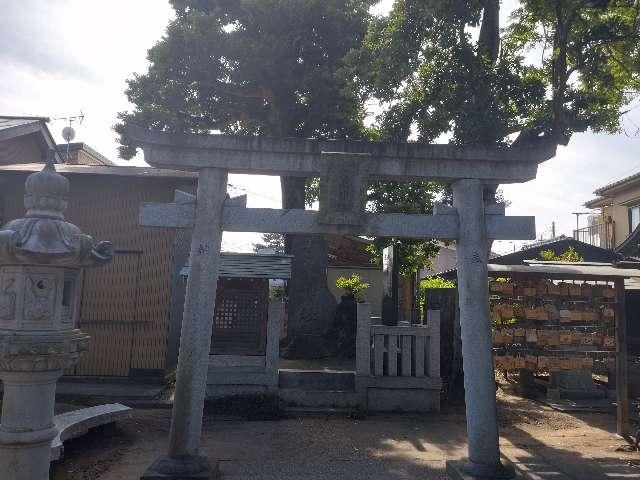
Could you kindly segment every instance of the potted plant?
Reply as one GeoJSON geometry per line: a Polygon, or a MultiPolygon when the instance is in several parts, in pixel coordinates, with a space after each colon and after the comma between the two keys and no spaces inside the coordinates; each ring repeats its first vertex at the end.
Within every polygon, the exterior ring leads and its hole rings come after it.
{"type": "Polygon", "coordinates": [[[336,281],[336,286],[344,291],[341,301],[336,310],[332,326],[327,333],[326,337],[335,354],[341,357],[346,357],[350,358],[355,356],[355,349],[357,325],[357,303],[363,303],[362,293],[371,285],[362,281],[361,277],[357,274],[353,274],[349,277],[339,277],[336,281]]]}
{"type": "Polygon", "coordinates": [[[362,294],[370,285],[369,283],[363,282],[360,276],[354,273],[349,277],[338,277],[336,281],[336,286],[341,289],[346,293],[342,296],[343,300],[349,299],[353,299],[360,303],[364,301],[362,294]]]}

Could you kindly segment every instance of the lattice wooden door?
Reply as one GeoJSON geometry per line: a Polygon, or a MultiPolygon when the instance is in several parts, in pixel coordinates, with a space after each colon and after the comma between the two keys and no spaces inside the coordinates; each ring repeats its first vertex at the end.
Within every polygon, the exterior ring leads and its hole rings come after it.
{"type": "Polygon", "coordinates": [[[229,279],[219,282],[217,295],[212,345],[212,354],[247,355],[264,355],[266,347],[266,332],[268,312],[268,281],[261,279],[229,279]]]}

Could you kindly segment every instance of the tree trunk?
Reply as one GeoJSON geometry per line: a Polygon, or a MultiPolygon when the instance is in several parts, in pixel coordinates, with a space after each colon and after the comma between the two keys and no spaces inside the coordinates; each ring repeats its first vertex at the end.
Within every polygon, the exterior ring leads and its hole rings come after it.
{"type": "Polygon", "coordinates": [[[478,50],[480,55],[485,55],[494,65],[498,58],[500,45],[499,28],[499,14],[500,4],[499,0],[485,0],[484,3],[483,15],[478,42],[478,50]]]}
{"type": "MultiPolygon", "coordinates": [[[[287,342],[282,355],[288,358],[318,358],[326,356],[329,352],[323,336],[331,326],[337,303],[328,289],[327,282],[328,248],[325,237],[318,235],[285,235],[285,252],[294,256],[292,263],[291,280],[288,287],[288,307],[287,342]]],[[[304,209],[305,178],[300,177],[281,177],[283,209],[304,209]]]]}
{"type": "MultiPolygon", "coordinates": [[[[285,239],[285,253],[293,255],[291,277],[288,286],[288,314],[286,343],[281,355],[286,358],[319,358],[325,356],[329,353],[323,336],[331,326],[337,303],[328,289],[327,281],[328,250],[326,241],[322,235],[298,235],[286,234],[285,239]]],[[[284,209],[305,209],[305,177],[281,177],[282,205],[284,209]]],[[[279,101],[277,95],[273,95],[267,134],[279,137],[295,136],[295,128],[288,128],[291,124],[286,114],[287,109],[279,107],[287,103],[279,101]]]]}
{"type": "Polygon", "coordinates": [[[553,93],[552,97],[553,113],[554,116],[553,123],[554,134],[558,143],[564,145],[568,143],[565,132],[566,127],[564,102],[568,78],[567,71],[567,43],[569,27],[567,16],[563,8],[562,2],[558,2],[555,9],[556,17],[556,23],[554,37],[552,67],[552,87],[553,93]]]}

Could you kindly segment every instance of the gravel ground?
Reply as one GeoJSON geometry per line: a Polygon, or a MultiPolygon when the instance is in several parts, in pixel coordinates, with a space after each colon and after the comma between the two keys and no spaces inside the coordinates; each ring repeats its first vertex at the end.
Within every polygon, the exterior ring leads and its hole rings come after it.
{"type": "MultiPolygon", "coordinates": [[[[361,420],[333,417],[307,417],[267,422],[252,422],[205,417],[203,440],[203,449],[211,459],[217,461],[224,479],[263,480],[273,479],[310,480],[339,479],[402,480],[407,479],[434,480],[447,479],[443,472],[445,459],[463,458],[466,449],[464,410],[461,406],[446,406],[441,413],[422,415],[377,415],[361,420]]],[[[513,461],[534,463],[541,459],[571,479],[586,480],[640,478],[640,454],[630,450],[625,442],[615,436],[615,418],[607,414],[564,414],[535,402],[498,390],[502,452],[513,461]]],[[[110,480],[137,479],[153,459],[165,451],[170,419],[169,410],[137,410],[131,419],[120,423],[117,427],[99,430],[65,445],[65,459],[53,465],[52,480],[110,480]]]]}

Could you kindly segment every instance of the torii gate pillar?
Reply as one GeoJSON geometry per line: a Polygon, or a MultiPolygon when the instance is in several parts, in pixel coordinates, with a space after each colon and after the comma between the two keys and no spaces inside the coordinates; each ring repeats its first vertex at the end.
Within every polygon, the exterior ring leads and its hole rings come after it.
{"type": "Polygon", "coordinates": [[[227,171],[219,168],[204,168],[199,171],[195,217],[191,242],[190,259],[191,270],[188,280],[185,299],[171,428],[167,455],[157,459],[142,476],[140,480],[153,480],[170,478],[211,479],[211,468],[207,458],[200,453],[200,445],[208,366],[208,359],[210,350],[223,228],[222,223],[227,186],[227,171]]]}
{"type": "Polygon", "coordinates": [[[500,457],[494,372],[492,355],[491,324],[488,300],[488,242],[482,183],[474,179],[465,179],[452,183],[454,206],[457,211],[459,220],[459,234],[457,242],[457,273],[463,361],[468,447],[468,461],[447,461],[447,472],[453,479],[512,479],[515,473],[501,464],[500,457]]]}

